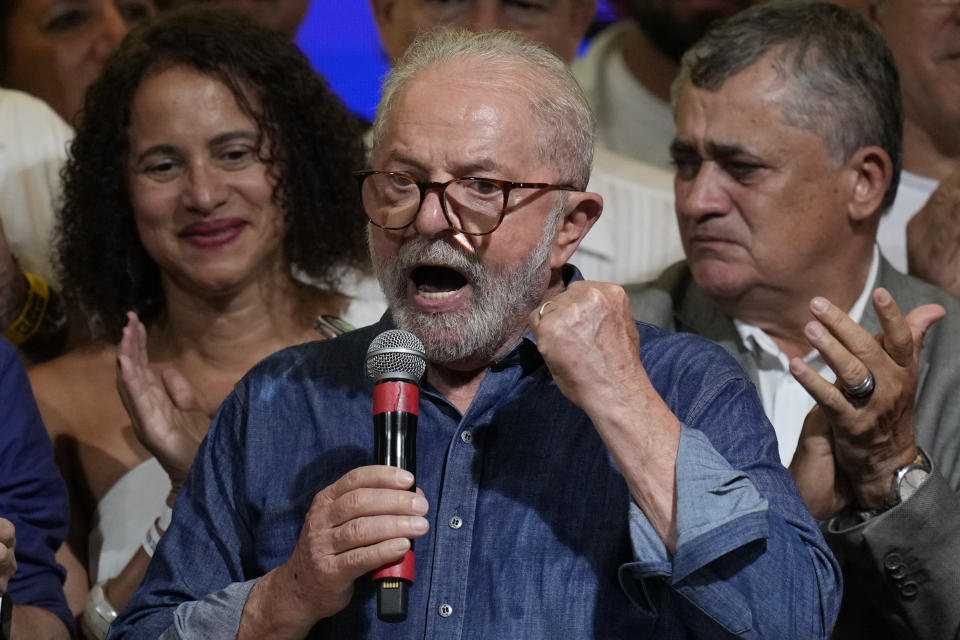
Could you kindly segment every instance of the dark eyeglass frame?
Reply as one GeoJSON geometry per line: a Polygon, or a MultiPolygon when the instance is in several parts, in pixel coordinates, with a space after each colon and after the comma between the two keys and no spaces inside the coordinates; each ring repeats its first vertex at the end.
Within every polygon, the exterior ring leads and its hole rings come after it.
{"type": "Polygon", "coordinates": [[[364,206],[364,212],[370,223],[385,230],[402,230],[413,224],[417,217],[429,190],[434,189],[439,189],[439,200],[443,214],[449,226],[458,233],[475,236],[489,235],[498,229],[506,215],[507,205],[510,191],[514,189],[527,189],[556,190],[578,192],[583,190],[567,184],[559,185],[547,183],[515,182],[499,179],[471,176],[454,178],[445,182],[438,182],[418,181],[412,176],[403,172],[399,172],[372,170],[353,171],[353,176],[357,180],[362,202],[363,182],[371,175],[388,175],[401,177],[416,185],[420,194],[420,199],[413,216],[410,221],[401,226],[391,227],[382,225],[371,218],[364,206]],[[498,219],[492,230],[481,232],[472,232],[462,229],[452,222],[445,203],[445,190],[451,184],[465,181],[480,181],[490,183],[498,187],[503,195],[503,205],[498,219]]]}

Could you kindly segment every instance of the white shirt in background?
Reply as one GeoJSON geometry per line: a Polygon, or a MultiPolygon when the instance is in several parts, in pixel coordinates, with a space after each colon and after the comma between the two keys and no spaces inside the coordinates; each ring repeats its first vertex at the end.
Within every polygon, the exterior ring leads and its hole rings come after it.
{"type": "Polygon", "coordinates": [[[938,181],[902,170],[896,198],[890,209],[881,216],[877,237],[877,241],[884,256],[897,270],[907,273],[907,265],[906,225],[912,217],[927,201],[938,185],[938,181]]]}
{"type": "Polygon", "coordinates": [[[22,92],[0,88],[0,217],[8,244],[22,269],[37,274],[51,282],[56,282],[51,264],[51,233],[55,223],[55,214],[61,192],[59,172],[66,159],[66,146],[73,136],[73,130],[44,102],[22,92]]]}
{"type": "Polygon", "coordinates": [[[599,193],[604,199],[603,213],[582,242],[570,261],[580,269],[585,279],[628,284],[653,280],[668,266],[684,258],[674,207],[673,174],[669,172],[598,147],[595,151],[594,165],[588,190],[599,193]]]}
{"type": "Polygon", "coordinates": [[[634,27],[628,19],[608,26],[592,40],[584,56],[574,61],[571,68],[583,88],[598,118],[597,144],[641,162],[648,163],[672,172],[669,146],[675,135],[675,125],[670,105],[654,95],[641,85],[630,72],[623,59],[622,50],[628,30],[634,27]]]}

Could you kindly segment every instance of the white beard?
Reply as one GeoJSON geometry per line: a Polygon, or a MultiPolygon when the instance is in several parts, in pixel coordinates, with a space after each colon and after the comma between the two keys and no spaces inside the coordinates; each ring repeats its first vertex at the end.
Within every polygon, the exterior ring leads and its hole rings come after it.
{"type": "Polygon", "coordinates": [[[388,301],[396,326],[414,334],[423,342],[428,361],[443,364],[469,359],[492,360],[527,322],[527,315],[541,300],[549,282],[548,261],[560,216],[553,214],[541,240],[526,260],[512,269],[491,275],[476,256],[466,252],[444,239],[429,240],[418,235],[405,242],[393,259],[379,260],[370,243],[373,262],[380,285],[388,301]],[[472,287],[473,303],[470,307],[455,313],[422,312],[412,308],[407,301],[407,275],[414,265],[423,263],[448,266],[464,274],[472,287]]]}

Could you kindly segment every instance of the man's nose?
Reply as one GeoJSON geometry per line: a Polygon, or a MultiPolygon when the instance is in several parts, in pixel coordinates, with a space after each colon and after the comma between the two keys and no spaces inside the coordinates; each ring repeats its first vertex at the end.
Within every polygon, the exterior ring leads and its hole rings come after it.
{"type": "Polygon", "coordinates": [[[221,172],[215,168],[205,165],[200,165],[190,168],[182,196],[182,200],[185,208],[194,213],[205,216],[213,213],[228,200],[228,188],[221,172]]]}
{"type": "Polygon", "coordinates": [[[426,193],[415,218],[413,226],[416,232],[425,237],[434,237],[452,229],[444,213],[442,206],[442,197],[439,189],[431,188],[426,193]]]}
{"type": "Polygon", "coordinates": [[[130,29],[130,25],[126,21],[113,1],[106,1],[103,5],[97,17],[99,30],[94,47],[94,54],[97,60],[103,61],[109,56],[130,29]]]}
{"type": "Polygon", "coordinates": [[[476,0],[473,4],[472,11],[468,14],[466,22],[462,26],[472,31],[478,32],[496,29],[507,29],[511,28],[511,24],[504,14],[500,0],[476,0]]]}
{"type": "Polygon", "coordinates": [[[716,163],[707,161],[702,163],[695,175],[690,178],[675,177],[675,194],[676,208],[678,215],[683,216],[697,217],[710,214],[722,214],[728,212],[730,201],[723,184],[723,172],[716,163]]]}

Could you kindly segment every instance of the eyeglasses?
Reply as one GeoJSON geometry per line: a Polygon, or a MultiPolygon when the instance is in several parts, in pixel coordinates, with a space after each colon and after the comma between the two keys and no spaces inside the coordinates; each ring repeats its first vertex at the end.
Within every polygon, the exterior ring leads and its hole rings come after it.
{"type": "Polygon", "coordinates": [[[360,186],[362,204],[369,221],[378,227],[389,230],[398,230],[406,228],[414,222],[429,189],[439,189],[441,208],[448,224],[457,232],[478,236],[490,234],[500,226],[506,213],[508,197],[512,190],[523,189],[581,191],[573,186],[542,183],[513,182],[489,178],[469,177],[455,178],[446,182],[423,182],[401,172],[359,171],[353,174],[360,186]]]}

